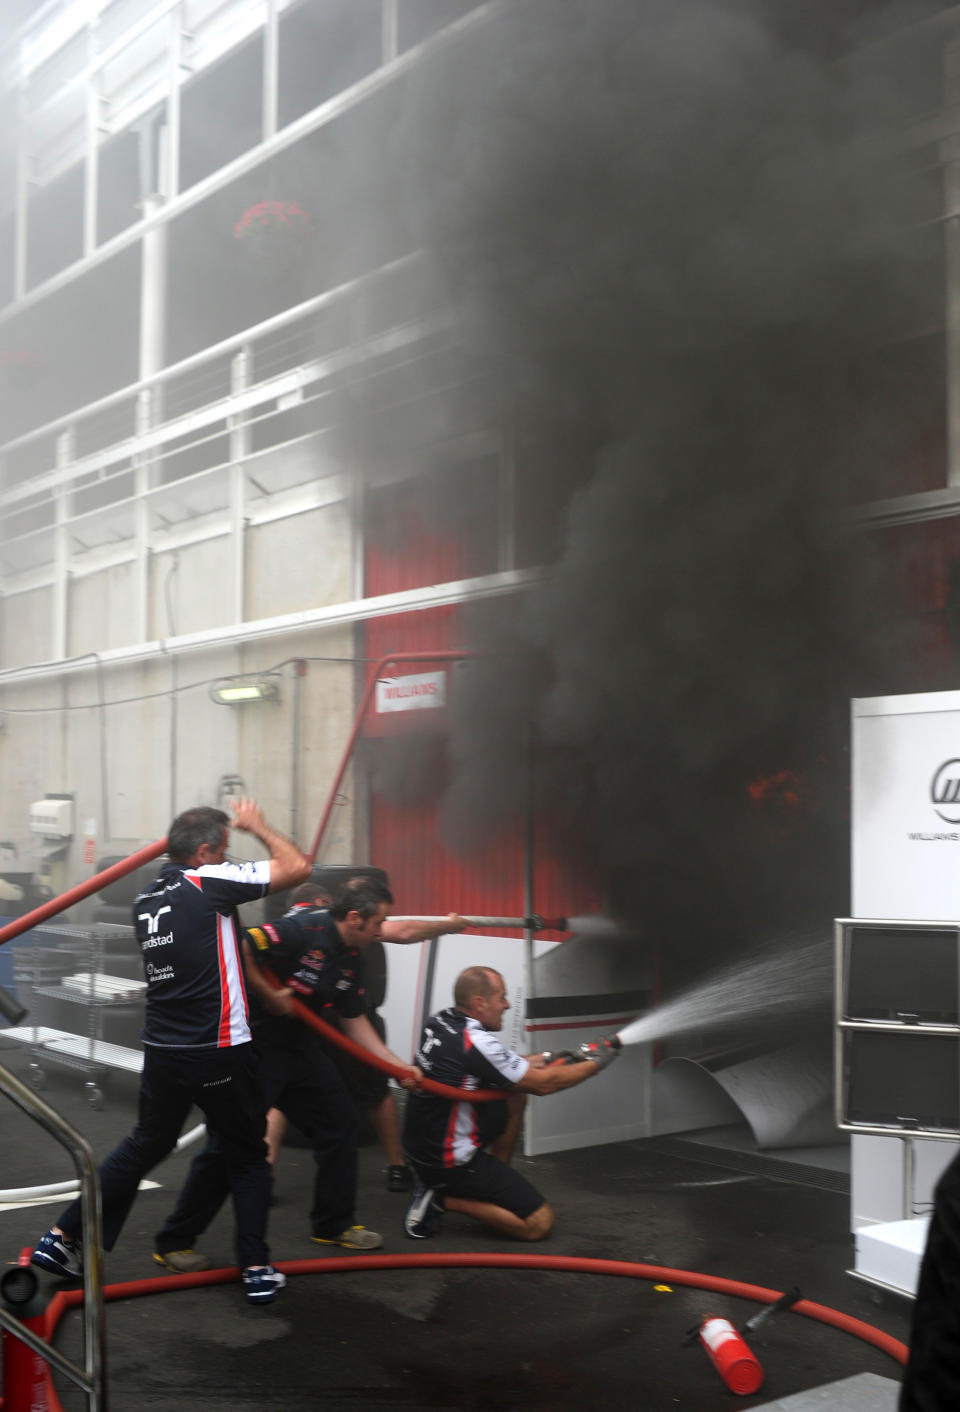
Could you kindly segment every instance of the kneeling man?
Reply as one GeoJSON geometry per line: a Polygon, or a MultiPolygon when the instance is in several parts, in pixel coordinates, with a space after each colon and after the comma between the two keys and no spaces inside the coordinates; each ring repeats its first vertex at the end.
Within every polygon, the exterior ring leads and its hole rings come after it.
{"type": "Polygon", "coordinates": [[[527,1094],[548,1095],[574,1086],[595,1075],[617,1055],[618,1047],[604,1044],[584,1046],[578,1055],[564,1055],[567,1064],[550,1064],[551,1055],[523,1057],[506,1048],[497,1036],[509,1004],[502,975],[488,967],[472,966],[461,973],[454,986],[454,1005],[431,1017],[425,1025],[415,1063],[426,1077],[464,1091],[462,1102],[420,1091],[408,1094],[402,1145],[415,1177],[413,1197],[405,1217],[405,1234],[419,1240],[436,1234],[444,1210],[463,1212],[505,1237],[528,1241],[540,1240],[549,1234],[555,1219],[553,1210],[531,1183],[508,1166],[520,1127],[527,1094]],[[470,1090],[506,1089],[504,1100],[471,1102],[470,1090]]]}

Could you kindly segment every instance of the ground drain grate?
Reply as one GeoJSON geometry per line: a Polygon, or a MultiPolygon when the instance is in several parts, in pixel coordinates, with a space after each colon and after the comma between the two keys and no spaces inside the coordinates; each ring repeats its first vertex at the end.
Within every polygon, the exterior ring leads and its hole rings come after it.
{"type": "Polygon", "coordinates": [[[640,1144],[648,1150],[660,1154],[712,1166],[846,1195],[850,1195],[850,1179],[848,1173],[788,1161],[758,1153],[745,1153],[675,1138],[663,1137],[644,1141],[640,1144]]]}

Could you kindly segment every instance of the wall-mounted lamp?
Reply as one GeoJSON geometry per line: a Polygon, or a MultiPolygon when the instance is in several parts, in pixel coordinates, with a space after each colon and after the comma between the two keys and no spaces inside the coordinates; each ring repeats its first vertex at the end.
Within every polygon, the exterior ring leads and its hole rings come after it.
{"type": "Polygon", "coordinates": [[[277,681],[270,677],[248,677],[246,678],[228,678],[217,683],[210,691],[211,699],[219,704],[236,705],[259,701],[279,699],[279,687],[277,681]]]}

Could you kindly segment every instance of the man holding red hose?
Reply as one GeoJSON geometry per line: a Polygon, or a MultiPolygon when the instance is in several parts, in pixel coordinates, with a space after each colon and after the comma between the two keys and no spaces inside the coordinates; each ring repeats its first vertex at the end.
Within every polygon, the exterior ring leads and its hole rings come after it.
{"type": "Polygon", "coordinates": [[[460,1102],[425,1092],[409,1093],[403,1135],[404,1152],[415,1174],[414,1194],[403,1223],[407,1236],[422,1240],[438,1232],[444,1209],[469,1215],[503,1236],[524,1241],[537,1241],[548,1235],[555,1221],[554,1212],[535,1187],[509,1166],[520,1125],[527,1094],[546,1095],[577,1085],[606,1067],[619,1052],[619,1045],[608,1041],[581,1046],[577,1054],[521,1056],[506,1048],[497,1036],[504,1014],[510,1007],[502,975],[490,968],[475,965],[460,973],[454,986],[454,1006],[431,1017],[425,1025],[416,1061],[425,1076],[464,1092],[460,1102]],[[504,1101],[470,1102],[470,1091],[480,1089],[505,1089],[504,1101]],[[551,1058],[562,1058],[568,1062],[553,1065],[551,1058]]]}
{"type": "MultiPolygon", "coordinates": [[[[382,1236],[353,1221],[357,1181],[357,1116],[350,1095],[334,1063],[316,1047],[314,1033],[291,1014],[294,996],[322,1016],[334,1009],[341,1017],[344,1034],[369,1052],[407,1072],[411,1087],[421,1079],[419,1070],[401,1060],[381,1041],[363,1010],[363,951],[379,937],[393,896],[383,884],[363,877],[339,890],[330,908],[303,899],[280,919],[247,930],[247,954],[252,960],[267,965],[286,986],[276,992],[248,966],[248,984],[263,1007],[252,1028],[259,1055],[264,1109],[279,1108],[312,1142],[316,1168],[310,1221],[313,1241],[352,1250],[372,1250],[382,1245],[382,1236]]],[[[176,1253],[193,1249],[196,1238],[216,1215],[227,1193],[225,1168],[218,1144],[212,1139],[192,1164],[175,1209],[157,1235],[155,1260],[176,1270],[176,1253]]]]}
{"type": "MultiPolygon", "coordinates": [[[[309,875],[310,863],[294,844],[269,827],[255,801],[243,797],[233,804],[233,820],[220,810],[203,806],[180,813],[170,826],[167,842],[169,861],[134,904],[134,922],[147,980],[143,1067],[137,1125],[100,1166],[104,1247],[111,1250],[133,1205],[141,1179],[173,1149],[191,1105],[199,1105],[219,1146],[224,1197],[232,1191],[236,1218],[237,1252],[248,1303],[270,1303],[286,1280],[270,1263],[266,1237],[270,1182],[254,1047],[251,1041],[236,908],[241,903],[289,888],[309,875]],[[268,848],[268,859],[240,864],[225,862],[229,825],[254,835],[268,848]]],[[[83,1273],[80,1245],[81,1206],[79,1200],[72,1202],[35,1248],[30,1263],[58,1276],[78,1278],[83,1273]]]]}

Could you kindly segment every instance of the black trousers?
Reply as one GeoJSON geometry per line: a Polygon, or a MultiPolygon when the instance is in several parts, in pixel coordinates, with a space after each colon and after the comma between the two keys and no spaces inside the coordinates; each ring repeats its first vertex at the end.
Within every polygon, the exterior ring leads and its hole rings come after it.
{"type": "MultiPolygon", "coordinates": [[[[236,1220],[237,1258],[241,1268],[269,1263],[266,1231],[271,1185],[264,1138],[265,1115],[253,1044],[220,1049],[169,1050],[145,1045],[137,1127],[104,1161],[99,1171],[102,1199],[104,1248],[112,1249],[133,1204],[140,1181],[173,1149],[192,1105],[199,1106],[218,1145],[226,1193],[232,1193],[236,1220]]],[[[79,1235],[81,1224],[79,1199],[67,1207],[56,1224],[69,1236],[79,1235]]]]}
{"type": "Polygon", "coordinates": [[[922,1262],[913,1313],[909,1360],[902,1385],[899,1406],[901,1412],[956,1412],[960,1405],[960,1156],[959,1152],[939,1179],[935,1192],[934,1209],[922,1262]]]}
{"type": "MultiPolygon", "coordinates": [[[[259,1044],[263,1112],[272,1107],[279,1108],[312,1144],[315,1173],[310,1219],[312,1235],[333,1238],[354,1223],[357,1176],[357,1116],[351,1097],[334,1063],[299,1033],[289,1046],[259,1044]]],[[[193,1161],[173,1212],[156,1235],[156,1249],[161,1252],[192,1247],[219,1211],[227,1192],[226,1173],[217,1133],[213,1133],[204,1150],[193,1161]]]]}

